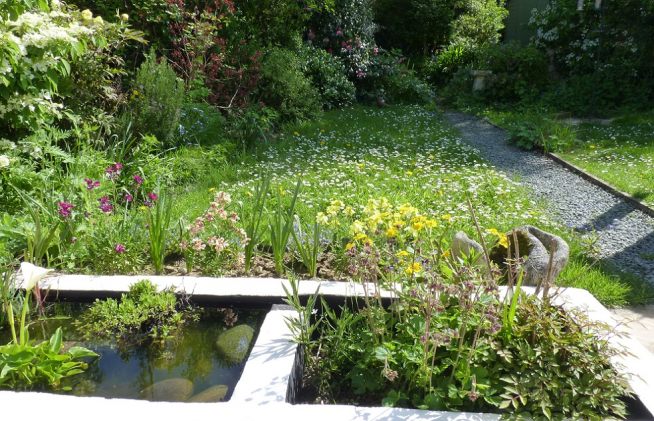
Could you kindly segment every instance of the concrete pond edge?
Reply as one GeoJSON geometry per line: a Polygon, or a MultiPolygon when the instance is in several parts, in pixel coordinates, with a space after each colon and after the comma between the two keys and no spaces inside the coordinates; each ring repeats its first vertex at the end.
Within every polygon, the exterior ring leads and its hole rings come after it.
{"type": "MultiPolygon", "coordinates": [[[[440,420],[492,421],[501,419],[498,414],[449,412],[377,407],[370,408],[342,405],[293,405],[288,402],[292,374],[296,366],[297,345],[291,342],[292,334],[286,322],[297,314],[291,307],[275,304],[266,316],[240,378],[229,401],[218,403],[178,403],[68,396],[47,393],[2,391],[0,397],[3,414],[20,414],[21,408],[40,407],[47,408],[48,419],[88,420],[91,415],[96,419],[145,416],[149,419],[191,419],[195,417],[214,417],[219,414],[221,419],[239,420],[281,419],[346,420],[404,420],[409,421],[440,420]]],[[[41,287],[56,296],[78,297],[118,295],[127,291],[131,283],[147,278],[161,288],[175,287],[178,293],[198,294],[207,299],[213,296],[223,302],[227,299],[255,298],[267,302],[277,302],[285,297],[284,286],[289,287],[289,280],[274,278],[224,278],[161,276],[113,276],[61,275],[42,280],[41,287]]],[[[636,340],[628,336],[614,335],[610,340],[613,346],[630,351],[614,357],[613,363],[621,372],[628,373],[630,386],[646,408],[654,415],[654,355],[636,340]]],[[[592,319],[619,329],[619,324],[607,309],[585,290],[569,288],[557,292],[554,302],[566,309],[582,310],[592,319]]],[[[361,285],[348,282],[306,280],[300,282],[299,293],[303,296],[312,295],[320,286],[320,293],[344,299],[354,296],[362,296],[365,292],[361,285]]],[[[526,293],[534,293],[533,288],[525,287],[526,293]]],[[[385,296],[390,297],[393,293],[385,291],[385,296]]]]}

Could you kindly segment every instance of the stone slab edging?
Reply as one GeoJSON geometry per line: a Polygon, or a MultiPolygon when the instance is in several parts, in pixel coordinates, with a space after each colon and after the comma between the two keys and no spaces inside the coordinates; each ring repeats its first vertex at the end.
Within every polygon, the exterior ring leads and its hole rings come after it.
{"type": "MultiPolygon", "coordinates": [[[[550,159],[563,167],[594,185],[625,201],[635,208],[649,216],[654,218],[654,209],[648,206],[633,196],[616,188],[605,181],[587,172],[581,168],[573,164],[554,153],[540,150],[541,153],[550,159]]],[[[507,130],[491,121],[488,117],[480,117],[476,116],[492,126],[507,133],[507,130]]],[[[517,148],[514,144],[513,146],[517,148]]]]}
{"type": "MultiPolygon", "coordinates": [[[[498,414],[476,414],[389,408],[366,408],[344,405],[292,405],[286,402],[289,380],[295,359],[297,346],[289,341],[291,333],[284,320],[296,313],[285,306],[274,306],[265,319],[239,381],[229,402],[212,404],[158,403],[133,400],[64,396],[45,393],[0,391],[0,409],[5,415],[6,402],[13,408],[29,407],[33,405],[48,407],[48,419],[54,414],[68,421],[75,418],[70,416],[82,412],[86,421],[90,415],[107,413],[113,420],[117,416],[125,416],[131,419],[138,413],[147,415],[147,419],[190,419],[194,416],[213,417],[220,415],[223,420],[253,420],[282,418],[304,420],[311,418],[319,420],[409,420],[414,421],[433,420],[492,421],[501,419],[498,414]]],[[[109,277],[102,276],[63,275],[42,280],[41,287],[65,293],[69,287],[76,291],[103,291],[126,292],[132,282],[142,279],[149,279],[161,288],[172,286],[183,288],[189,293],[198,292],[219,297],[253,294],[258,297],[285,296],[282,286],[286,280],[267,278],[202,278],[180,277],[128,276],[109,277]]],[[[630,373],[628,380],[631,387],[648,410],[654,414],[654,355],[631,337],[612,335],[610,343],[629,352],[614,357],[613,362],[622,373],[630,373]]],[[[568,288],[556,295],[554,303],[559,304],[565,309],[581,309],[592,319],[616,328],[620,326],[612,316],[591,294],[584,290],[568,288]]],[[[346,297],[349,293],[364,294],[363,287],[351,283],[327,281],[300,281],[300,293],[305,295],[313,294],[319,284],[321,292],[346,297]]],[[[524,292],[534,294],[534,287],[523,287],[524,292]]],[[[506,293],[505,287],[500,293],[506,293]]]]}

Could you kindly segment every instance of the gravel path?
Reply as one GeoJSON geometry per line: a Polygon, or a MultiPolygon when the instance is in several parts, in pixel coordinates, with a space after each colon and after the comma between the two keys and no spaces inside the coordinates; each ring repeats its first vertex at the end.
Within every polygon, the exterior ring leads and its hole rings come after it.
{"type": "Polygon", "coordinates": [[[522,150],[508,144],[506,132],[476,117],[456,112],[445,112],[446,119],[461,131],[463,139],[478,150],[496,169],[517,177],[525,185],[532,189],[537,197],[544,199],[549,203],[551,211],[567,226],[583,233],[594,231],[598,234],[601,257],[616,265],[620,270],[633,273],[642,277],[648,281],[654,283],[654,219],[636,209],[624,201],[578,176],[541,154],[522,150]]]}

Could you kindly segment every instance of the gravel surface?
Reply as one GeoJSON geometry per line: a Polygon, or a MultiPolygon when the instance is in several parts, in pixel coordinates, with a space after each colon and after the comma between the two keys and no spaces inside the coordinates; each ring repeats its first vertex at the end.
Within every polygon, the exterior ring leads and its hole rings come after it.
{"type": "Polygon", "coordinates": [[[583,233],[596,232],[599,238],[600,257],[617,266],[620,270],[638,275],[650,282],[654,283],[654,219],[633,207],[628,203],[567,170],[542,154],[521,150],[509,144],[506,132],[477,117],[455,112],[445,112],[445,118],[461,131],[463,140],[480,151],[483,156],[497,169],[517,178],[522,183],[533,190],[536,197],[547,200],[551,210],[564,225],[583,233]]]}

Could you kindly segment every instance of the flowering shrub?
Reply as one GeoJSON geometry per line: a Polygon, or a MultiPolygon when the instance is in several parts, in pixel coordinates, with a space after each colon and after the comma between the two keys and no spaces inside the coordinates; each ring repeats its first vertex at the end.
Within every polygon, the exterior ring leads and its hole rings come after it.
{"type": "Polygon", "coordinates": [[[197,218],[183,231],[179,247],[185,258],[188,272],[193,269],[194,265],[200,265],[206,270],[210,270],[216,261],[227,263],[218,270],[224,270],[224,266],[242,266],[243,262],[242,248],[250,241],[243,229],[238,227],[239,217],[237,213],[230,210],[231,198],[228,193],[221,191],[216,193],[209,207],[203,215],[197,218]]]}
{"type": "MultiPolygon", "coordinates": [[[[556,0],[548,3],[545,8],[533,14],[530,23],[537,31],[533,41],[536,46],[549,52],[558,71],[568,79],[563,87],[564,100],[579,108],[606,108],[626,102],[634,102],[651,99],[651,85],[643,85],[652,79],[651,61],[654,54],[654,47],[651,40],[654,35],[654,5],[650,2],[631,0],[618,2],[586,0],[581,3],[581,10],[577,10],[578,2],[556,0]]],[[[561,103],[561,91],[557,95],[557,103],[561,103]]]]}
{"type": "MultiPolygon", "coordinates": [[[[130,39],[137,39],[138,35],[128,29],[125,23],[110,24],[87,10],[80,12],[68,8],[54,0],[49,6],[46,2],[39,2],[39,7],[15,9],[14,2],[0,4],[0,91],[0,121],[6,131],[20,131],[31,130],[65,117],[70,110],[63,99],[74,94],[76,88],[71,85],[73,68],[91,55],[101,62],[105,55],[130,39]]],[[[112,89],[111,85],[105,84],[104,89],[112,89]]]]}

